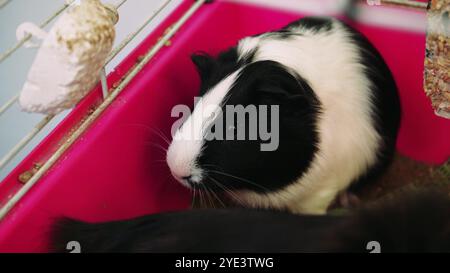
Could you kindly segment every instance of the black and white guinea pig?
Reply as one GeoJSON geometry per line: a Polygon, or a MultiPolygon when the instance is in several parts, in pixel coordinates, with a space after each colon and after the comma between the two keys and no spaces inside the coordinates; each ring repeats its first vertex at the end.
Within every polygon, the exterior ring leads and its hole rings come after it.
{"type": "Polygon", "coordinates": [[[307,17],[292,23],[280,30],[242,39],[236,46],[214,58],[204,54],[196,54],[191,57],[201,77],[201,97],[192,113],[176,131],[167,153],[167,162],[174,177],[184,185],[195,190],[207,190],[224,192],[237,203],[250,207],[286,209],[294,213],[323,214],[337,195],[353,184],[373,177],[387,166],[393,154],[400,120],[400,105],[395,82],[389,69],[378,52],[365,37],[340,21],[330,18],[307,17]],[[271,110],[265,119],[259,117],[255,128],[250,123],[226,125],[223,129],[226,134],[236,135],[236,128],[243,127],[247,130],[260,130],[262,126],[278,130],[271,140],[264,139],[226,140],[209,137],[218,125],[217,120],[226,116],[227,106],[278,106],[278,123],[271,124],[273,116],[271,110]],[[261,146],[276,139],[276,149],[262,151],[261,146]]]}
{"type": "Polygon", "coordinates": [[[179,212],[150,215],[128,220],[105,223],[87,223],[69,219],[58,220],[53,227],[50,249],[56,252],[67,252],[67,243],[73,241],[79,242],[83,253],[98,252],[213,253],[257,252],[262,253],[287,252],[369,252],[368,243],[374,240],[380,244],[380,252],[450,252],[450,199],[443,194],[425,194],[421,193],[381,202],[379,206],[372,206],[347,215],[336,216],[326,215],[294,215],[290,213],[250,209],[202,209],[179,212]]]}

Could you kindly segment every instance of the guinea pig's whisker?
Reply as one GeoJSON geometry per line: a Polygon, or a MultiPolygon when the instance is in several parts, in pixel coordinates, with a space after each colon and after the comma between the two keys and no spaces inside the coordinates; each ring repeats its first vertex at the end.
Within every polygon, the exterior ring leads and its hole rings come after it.
{"type": "Polygon", "coordinates": [[[204,202],[204,207],[209,207],[211,208],[212,206],[208,197],[210,197],[207,194],[205,187],[203,185],[203,195],[205,203],[204,202]]]}
{"type": "Polygon", "coordinates": [[[164,133],[159,129],[155,129],[154,133],[161,137],[162,140],[166,142],[166,144],[170,145],[170,141],[168,137],[164,135],[164,133]]]}
{"type": "Polygon", "coordinates": [[[199,195],[199,203],[200,207],[204,207],[204,198],[203,191],[200,190],[198,191],[199,195]]]}
{"type": "Polygon", "coordinates": [[[153,162],[152,165],[155,166],[162,167],[167,165],[162,162],[153,162]]]}
{"type": "Polygon", "coordinates": [[[223,191],[231,196],[231,198],[233,198],[241,204],[243,204],[242,199],[238,198],[240,197],[232,191],[234,190],[231,190],[223,184],[219,182],[219,181],[215,179],[211,176],[209,176],[209,177],[213,183],[214,183],[223,190],[223,191]]]}
{"type": "Polygon", "coordinates": [[[206,186],[205,188],[206,194],[208,198],[208,202],[210,207],[215,208],[215,204],[214,201],[211,196],[209,189],[206,186]]]}
{"type": "Polygon", "coordinates": [[[212,194],[218,201],[223,207],[224,208],[226,208],[226,206],[219,197],[218,194],[214,191],[215,190],[211,188],[211,190],[210,188],[212,194]]]}
{"type": "Polygon", "coordinates": [[[194,207],[196,203],[196,189],[195,187],[192,189],[193,193],[191,207],[194,207]]]}
{"type": "Polygon", "coordinates": [[[167,160],[163,159],[159,159],[161,160],[154,160],[154,162],[167,163],[167,160]]]}
{"type": "Polygon", "coordinates": [[[209,170],[209,171],[220,175],[227,176],[231,178],[237,179],[241,181],[260,188],[260,189],[264,189],[262,190],[269,192],[271,191],[265,187],[264,187],[253,182],[247,179],[239,177],[226,173],[214,170],[209,170]]]}
{"type": "Polygon", "coordinates": [[[199,203],[198,203],[201,208],[202,205],[202,194],[201,190],[198,190],[198,199],[199,203]]]}
{"type": "Polygon", "coordinates": [[[229,194],[233,198],[241,205],[243,205],[245,204],[239,196],[223,184],[221,183],[217,180],[210,176],[209,177],[213,183],[214,183],[223,190],[224,190],[224,192],[229,194]]]}
{"type": "MultiPolygon", "coordinates": [[[[213,164],[204,164],[201,166],[206,167],[212,167],[217,169],[221,169],[219,167],[213,164]]],[[[209,169],[206,170],[209,171],[209,169]]]]}
{"type": "Polygon", "coordinates": [[[214,202],[215,199],[211,188],[207,187],[207,191],[209,192],[211,202],[212,202],[214,208],[216,208],[216,202],[214,202]]]}
{"type": "Polygon", "coordinates": [[[205,198],[207,202],[207,204],[206,205],[211,208],[214,208],[214,204],[212,203],[211,198],[209,194],[209,192],[207,188],[204,184],[201,184],[204,192],[205,194],[205,198]]]}
{"type": "Polygon", "coordinates": [[[216,165],[212,164],[204,164],[203,167],[212,167],[216,169],[216,170],[211,169],[206,169],[207,172],[213,172],[220,175],[226,176],[237,179],[241,181],[245,182],[258,187],[268,192],[270,192],[270,190],[249,180],[244,178],[235,176],[224,172],[218,171],[217,169],[220,169],[220,167],[216,165]]]}
{"type": "Polygon", "coordinates": [[[207,193],[205,188],[202,184],[202,189],[201,191],[203,195],[203,200],[204,202],[203,207],[211,207],[209,202],[207,201],[209,201],[207,193]]]}
{"type": "Polygon", "coordinates": [[[142,127],[150,131],[161,138],[163,140],[167,143],[166,144],[170,145],[170,142],[168,137],[164,135],[164,133],[159,129],[155,127],[151,127],[147,125],[143,124],[139,124],[135,123],[137,124],[126,124],[129,126],[137,126],[142,127]]]}
{"type": "Polygon", "coordinates": [[[216,208],[216,204],[215,203],[212,195],[209,188],[207,186],[206,188],[208,195],[210,203],[213,208],[216,208]]]}
{"type": "Polygon", "coordinates": [[[165,153],[163,154],[166,154],[168,149],[164,147],[159,144],[158,144],[151,142],[146,142],[145,144],[149,145],[150,146],[154,146],[152,147],[158,148],[163,152],[165,153]]]}

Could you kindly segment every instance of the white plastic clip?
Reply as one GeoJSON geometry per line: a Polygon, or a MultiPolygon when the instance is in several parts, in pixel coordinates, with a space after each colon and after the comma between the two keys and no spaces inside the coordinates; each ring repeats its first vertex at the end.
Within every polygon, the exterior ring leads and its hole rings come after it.
{"type": "Polygon", "coordinates": [[[32,38],[36,38],[40,40],[44,40],[46,38],[47,34],[47,33],[38,26],[31,22],[25,22],[18,26],[18,27],[16,31],[16,37],[18,41],[20,41],[30,35],[33,37],[24,43],[24,47],[29,48],[36,48],[40,46],[41,45],[32,38]]]}
{"type": "Polygon", "coordinates": [[[65,0],[66,5],[73,5],[71,6],[75,5],[79,5],[81,4],[81,0],[76,0],[72,2],[71,0],[65,0]]]}

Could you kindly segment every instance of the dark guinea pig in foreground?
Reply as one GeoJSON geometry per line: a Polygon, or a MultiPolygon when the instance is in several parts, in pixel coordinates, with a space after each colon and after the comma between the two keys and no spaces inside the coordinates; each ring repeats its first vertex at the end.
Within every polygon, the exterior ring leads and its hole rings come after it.
{"type": "Polygon", "coordinates": [[[296,213],[323,214],[337,195],[351,186],[373,179],[388,165],[393,154],[400,120],[400,105],[395,82],[391,73],[380,54],[363,35],[336,19],[308,17],[292,23],[282,29],[242,39],[236,46],[214,57],[203,54],[194,55],[192,59],[201,77],[200,99],[193,112],[176,131],[167,153],[167,162],[174,177],[185,186],[195,191],[211,191],[225,194],[237,203],[247,207],[280,209],[296,213]],[[244,127],[248,136],[264,127],[271,127],[272,112],[268,111],[269,117],[261,124],[262,117],[258,116],[258,122],[254,128],[247,122],[243,124],[219,122],[226,114],[227,106],[265,106],[279,106],[276,139],[250,138],[243,140],[216,139],[210,137],[220,127],[227,136],[236,136],[237,128],[244,127]],[[274,149],[262,151],[261,146],[276,141],[274,149]]]}
{"type": "Polygon", "coordinates": [[[66,247],[70,241],[80,242],[81,252],[144,252],[167,253],[210,253],[239,252],[260,253],[307,252],[370,252],[370,241],[379,243],[381,252],[450,252],[450,200],[448,196],[427,193],[404,197],[396,201],[384,202],[382,206],[369,208],[344,216],[317,216],[295,215],[284,212],[244,209],[209,209],[151,215],[129,220],[106,223],[92,224],[66,219],[55,223],[51,249],[56,252],[67,252],[66,247]]]}

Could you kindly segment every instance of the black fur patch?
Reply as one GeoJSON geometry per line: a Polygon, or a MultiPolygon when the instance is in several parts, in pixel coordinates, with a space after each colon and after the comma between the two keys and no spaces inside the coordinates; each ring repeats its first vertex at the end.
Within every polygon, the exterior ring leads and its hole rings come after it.
{"type": "Polygon", "coordinates": [[[369,252],[366,247],[368,242],[375,241],[380,243],[382,252],[450,252],[450,200],[444,195],[422,194],[384,204],[382,207],[363,210],[354,215],[340,216],[300,216],[286,213],[260,210],[224,209],[193,210],[189,211],[146,216],[130,220],[97,224],[90,224],[68,219],[59,221],[54,227],[51,249],[55,252],[66,252],[66,244],[71,241],[80,241],[82,253],[99,252],[143,252],[166,253],[225,253],[248,252],[252,253],[309,252],[369,252]]]}
{"type": "MultiPolygon", "coordinates": [[[[225,114],[227,107],[241,105],[244,107],[267,105],[269,126],[271,118],[270,106],[279,106],[279,144],[278,149],[271,151],[261,151],[261,143],[268,143],[260,139],[254,140],[249,140],[249,116],[247,116],[245,127],[247,134],[246,140],[216,140],[206,141],[198,161],[199,167],[206,172],[207,178],[202,184],[208,187],[220,189],[220,184],[229,189],[249,189],[259,192],[267,192],[281,189],[297,180],[308,168],[317,149],[318,137],[315,126],[320,106],[319,102],[310,86],[303,78],[290,72],[281,64],[271,61],[259,61],[250,64],[243,68],[223,104],[222,109],[225,114]]],[[[261,118],[258,114],[258,132],[261,118]]],[[[234,123],[235,128],[244,125],[234,123]]],[[[229,128],[223,127],[225,133],[229,128]]]]}
{"type": "Polygon", "coordinates": [[[337,226],[335,231],[328,236],[325,250],[329,251],[350,252],[358,252],[363,251],[368,241],[376,241],[380,243],[381,248],[381,252],[387,253],[394,252],[450,252],[450,200],[446,194],[442,193],[425,190],[426,191],[399,197],[379,204],[379,205],[363,211],[348,219],[337,226]]]}

